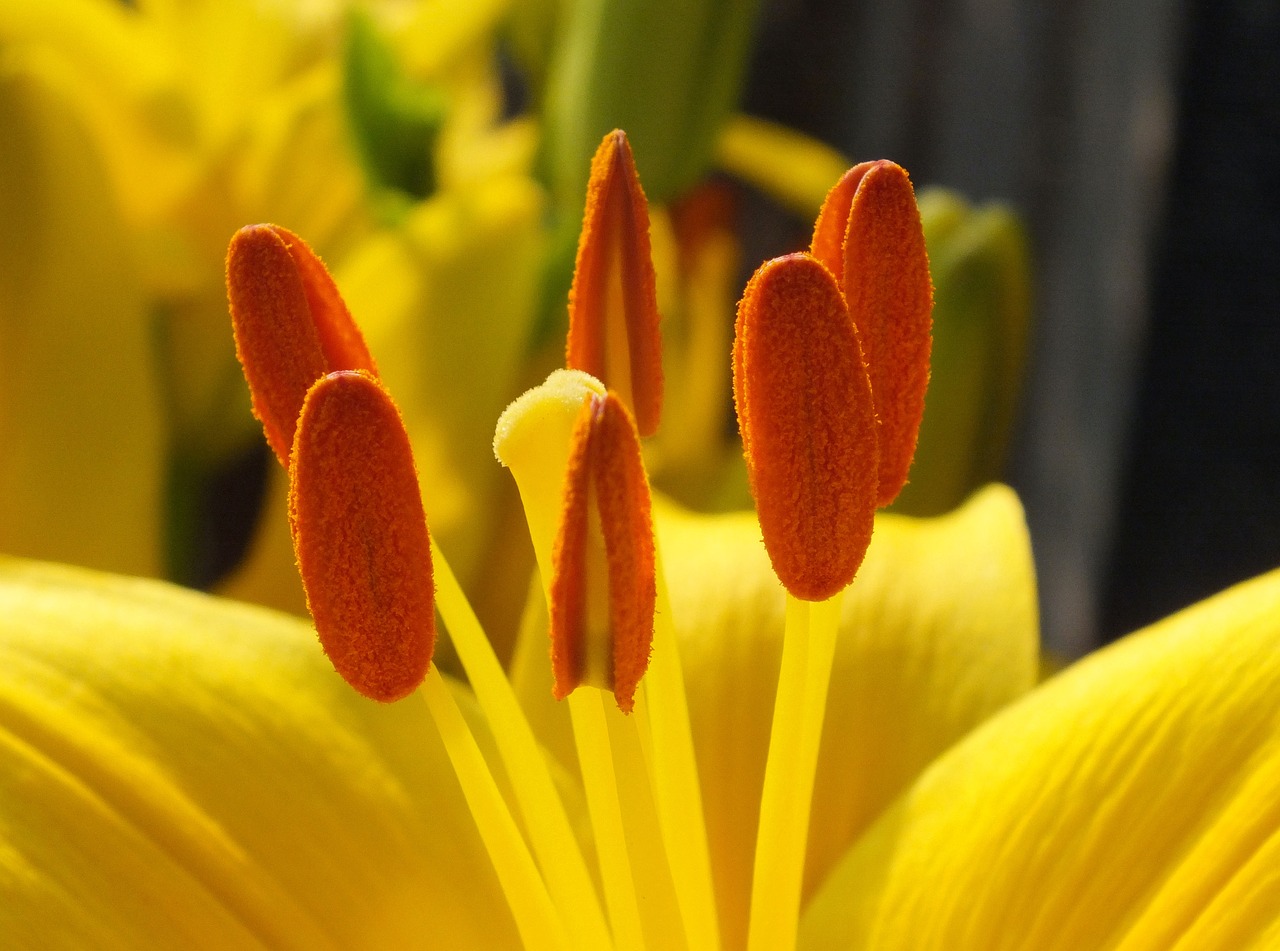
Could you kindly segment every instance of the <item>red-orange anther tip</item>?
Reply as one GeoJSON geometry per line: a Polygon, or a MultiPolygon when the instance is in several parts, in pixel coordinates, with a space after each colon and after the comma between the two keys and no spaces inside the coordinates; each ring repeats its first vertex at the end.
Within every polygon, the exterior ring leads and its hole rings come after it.
{"type": "Polygon", "coordinates": [[[299,418],[291,456],[289,511],[295,551],[308,603],[322,647],[338,673],[362,695],[385,703],[407,696],[421,683],[428,669],[435,644],[434,591],[430,543],[408,438],[394,401],[376,378],[364,371],[339,371],[323,376],[309,389],[299,418]]]}
{"type": "Polygon", "coordinates": [[[648,207],[625,133],[617,129],[605,136],[593,157],[583,222],[569,302],[569,330],[566,351],[566,367],[586,371],[619,393],[632,409],[641,435],[653,435],[659,424],[662,402],[661,344],[655,278],[650,246],[648,207]]]}
{"type": "Polygon", "coordinates": [[[815,226],[811,252],[836,274],[859,334],[869,371],[879,428],[880,466],[878,500],[881,505],[892,503],[905,483],[914,454],[930,371],[932,291],[922,226],[911,183],[905,170],[890,161],[864,163],[850,170],[830,192],[815,226]]]}
{"type": "Polygon", "coordinates": [[[878,452],[871,389],[856,332],[832,274],[809,254],[795,254],[765,262],[752,278],[739,305],[734,352],[734,392],[750,478],[765,543],[776,575],[792,595],[810,601],[826,600],[851,582],[870,542],[877,494],[878,452]]]}
{"type": "Polygon", "coordinates": [[[853,198],[864,176],[877,162],[863,162],[849,169],[829,191],[818,214],[811,243],[810,253],[829,269],[839,285],[843,286],[844,264],[843,249],[853,198]]]}
{"type": "Polygon", "coordinates": [[[634,706],[634,694],[648,665],[651,650],[656,599],[656,566],[650,494],[633,417],[615,393],[609,392],[605,397],[588,399],[575,425],[566,475],[561,523],[554,548],[550,609],[554,695],[561,700],[584,681],[590,664],[587,654],[593,649],[609,652],[601,667],[609,672],[607,687],[613,690],[619,710],[629,714],[634,706]],[[604,542],[608,608],[607,632],[589,632],[588,606],[590,577],[588,570],[591,502],[594,498],[604,542]]]}
{"type": "Polygon", "coordinates": [[[266,437],[281,464],[286,466],[299,412],[308,389],[322,374],[339,369],[362,369],[376,374],[376,366],[327,269],[301,238],[279,226],[264,224],[244,227],[231,239],[226,266],[226,279],[237,352],[252,394],[254,412],[263,424],[266,437]]]}
{"type": "Polygon", "coordinates": [[[624,404],[612,392],[604,399],[594,435],[595,490],[605,542],[608,567],[613,689],[618,707],[626,714],[633,709],[635,692],[649,664],[656,606],[656,564],[650,490],[642,459],[637,426],[624,404]]]}

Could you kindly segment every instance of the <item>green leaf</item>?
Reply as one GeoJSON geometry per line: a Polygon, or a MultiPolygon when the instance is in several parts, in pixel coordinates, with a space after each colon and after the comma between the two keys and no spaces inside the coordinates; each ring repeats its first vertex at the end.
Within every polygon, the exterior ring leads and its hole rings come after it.
{"type": "Polygon", "coordinates": [[[387,42],[381,37],[368,15],[356,12],[350,17],[344,65],[344,94],[350,124],[360,158],[372,186],[392,192],[385,202],[393,209],[410,201],[428,197],[436,188],[436,175],[433,153],[435,141],[448,110],[444,94],[435,87],[418,83],[405,75],[387,42]]]}
{"type": "Polygon", "coordinates": [[[1020,398],[1031,319],[1028,253],[1025,234],[1017,217],[1007,207],[992,205],[974,208],[957,194],[934,188],[921,194],[920,204],[935,291],[931,377],[917,450],[908,483],[895,505],[895,511],[916,515],[936,515],[954,508],[979,486],[1000,478],[1020,398]]]}
{"type": "Polygon", "coordinates": [[[603,136],[617,127],[627,132],[648,198],[663,204],[692,185],[709,169],[719,130],[738,102],[758,5],[755,0],[578,0],[566,16],[545,99],[546,135],[544,162],[553,194],[561,208],[581,208],[591,156],[603,136]]]}

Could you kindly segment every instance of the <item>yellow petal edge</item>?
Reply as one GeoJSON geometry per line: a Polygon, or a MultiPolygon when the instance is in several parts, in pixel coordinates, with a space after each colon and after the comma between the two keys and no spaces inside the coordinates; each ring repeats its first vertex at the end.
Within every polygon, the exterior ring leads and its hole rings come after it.
{"type": "Polygon", "coordinates": [[[1035,949],[1041,951],[1090,949],[1212,951],[1275,948],[1280,938],[1280,591],[1280,570],[1228,590],[1103,650],[1064,672],[997,716],[935,763],[849,853],[808,909],[800,946],[812,949],[1035,949]]]}

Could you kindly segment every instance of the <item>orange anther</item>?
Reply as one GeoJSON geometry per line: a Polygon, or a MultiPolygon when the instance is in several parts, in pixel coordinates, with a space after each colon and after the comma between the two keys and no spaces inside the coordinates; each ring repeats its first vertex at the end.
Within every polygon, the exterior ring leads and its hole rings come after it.
{"type": "Polygon", "coordinates": [[[377,373],[373,359],[323,263],[298,236],[275,225],[253,225],[235,233],[228,250],[226,279],[237,352],[250,388],[255,415],[261,420],[270,446],[286,469],[296,424],[307,391],[324,373],[345,369],[359,369],[377,373]]]}
{"type": "Polygon", "coordinates": [[[593,157],[584,217],[569,304],[569,329],[566,353],[567,368],[585,370],[619,393],[633,411],[641,436],[653,435],[659,424],[662,401],[661,338],[649,234],[648,207],[625,134],[618,129],[605,136],[593,157]]]}
{"type": "Polygon", "coordinates": [[[861,164],[849,170],[829,193],[816,222],[811,251],[837,278],[859,334],[869,371],[879,430],[880,464],[878,504],[889,505],[904,486],[915,450],[929,375],[932,290],[921,222],[909,176],[899,165],[883,160],[861,164]]]}
{"type": "Polygon", "coordinates": [[[564,699],[583,682],[586,672],[588,593],[588,561],[590,518],[590,437],[595,411],[595,400],[588,399],[574,427],[569,458],[564,478],[562,513],[553,551],[552,579],[548,589],[553,695],[558,700],[564,699]]]}
{"type": "Polygon", "coordinates": [[[649,487],[641,458],[639,440],[633,418],[616,394],[610,391],[604,398],[593,397],[586,402],[575,426],[565,481],[562,517],[553,555],[553,575],[550,587],[550,619],[555,696],[561,700],[589,677],[589,667],[598,666],[605,671],[605,687],[613,690],[618,707],[626,714],[634,708],[634,694],[650,660],[656,598],[655,555],[649,487]],[[607,605],[602,617],[593,615],[592,602],[600,600],[602,584],[607,605]],[[604,663],[592,665],[589,655],[593,651],[605,651],[604,663]],[[600,552],[596,529],[603,540],[603,573],[599,569],[600,552]]]}
{"type": "Polygon", "coordinates": [[[378,380],[364,371],[339,371],[321,377],[307,392],[293,441],[289,511],[295,551],[309,606],[322,647],[338,672],[360,693],[378,701],[392,701],[410,694],[425,677],[435,643],[434,592],[430,543],[409,443],[398,409],[378,380]]]}
{"type": "Polygon", "coordinates": [[[810,253],[828,268],[839,284],[843,287],[844,273],[844,243],[854,196],[863,177],[877,163],[863,162],[849,169],[829,191],[818,214],[811,243],[810,253]]]}
{"type": "Polygon", "coordinates": [[[763,536],[775,572],[791,595],[817,602],[831,597],[853,580],[870,541],[877,493],[878,451],[871,388],[856,332],[834,278],[822,264],[808,254],[795,254],[765,262],[752,278],[739,305],[734,352],[734,393],[752,488],[763,536]]]}

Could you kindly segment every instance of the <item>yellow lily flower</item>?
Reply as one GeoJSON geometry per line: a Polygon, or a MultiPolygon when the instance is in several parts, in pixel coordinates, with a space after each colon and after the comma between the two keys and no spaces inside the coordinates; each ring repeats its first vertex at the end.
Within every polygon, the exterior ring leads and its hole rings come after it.
{"type": "MultiPolygon", "coordinates": [[[[14,948],[444,947],[493,949],[523,946],[432,721],[423,704],[373,705],[335,679],[301,621],[155,583],[8,559],[0,563],[0,757],[0,929],[14,948]]],[[[1280,616],[1280,575],[1271,573],[1134,635],[1030,692],[940,755],[849,840],[803,910],[799,948],[1268,948],[1280,930],[1275,871],[1280,665],[1273,648],[1280,616]]],[[[831,710],[910,711],[928,734],[941,738],[1009,688],[984,679],[1001,649],[959,636],[970,662],[895,663],[891,627],[845,627],[856,643],[847,669],[871,668],[857,683],[834,680],[831,710]],[[963,678],[940,690],[947,667],[963,678]]],[[[735,780],[762,759],[768,695],[755,704],[733,691],[732,671],[753,668],[749,644],[724,672],[697,660],[708,642],[739,647],[707,625],[681,639],[702,778],[722,776],[718,792],[704,780],[710,834],[757,808],[758,787],[735,780]]],[[[946,631],[947,621],[999,611],[1000,583],[961,542],[992,516],[952,524],[949,562],[998,585],[983,594],[957,584],[955,601],[931,601],[935,590],[908,560],[940,539],[929,522],[884,515],[865,568],[898,524],[921,544],[886,545],[879,576],[900,593],[869,589],[864,598],[885,624],[946,631]]],[[[893,718],[829,718],[820,770],[876,785],[931,744],[893,718]],[[851,763],[838,754],[841,740],[865,751],[851,763]]],[[[735,590],[716,608],[716,587],[705,588],[698,602],[733,625],[754,612],[735,590]]],[[[705,536],[686,561],[672,548],[671,578],[693,572],[716,545],[705,536]]],[[[558,774],[573,816],[582,808],[578,781],[568,772],[558,774]]],[[[713,845],[717,887],[741,878],[713,845]]],[[[974,508],[1004,508],[996,522],[1017,523],[1006,496],[974,508]]],[[[640,776],[625,771],[620,781],[644,789],[640,776]]],[[[740,887],[728,887],[733,904],[747,900],[740,887]]]]}
{"type": "Polygon", "coordinates": [[[1280,576],[1265,577],[1117,647],[1034,690],[1035,614],[1027,537],[1012,493],[994,487],[946,519],[872,515],[899,491],[918,425],[928,282],[909,183],[891,162],[854,167],[831,192],[809,253],[766,263],[743,296],[735,355],[735,393],[760,515],[697,516],[651,504],[636,433],[658,425],[654,290],[644,270],[643,203],[623,139],[602,144],[602,179],[580,252],[568,362],[601,366],[617,393],[579,369],[562,371],[506,411],[497,442],[519,485],[549,601],[533,600],[517,672],[507,677],[427,531],[404,423],[334,284],[299,238],[277,227],[248,228],[237,235],[227,267],[239,348],[266,436],[289,476],[291,530],[317,631],[334,667],[360,692],[382,701],[418,693],[426,704],[377,705],[354,695],[329,672],[301,622],[160,585],[11,560],[0,561],[0,746],[10,765],[0,772],[0,925],[28,946],[593,947],[989,946],[1168,947],[1178,938],[1216,948],[1275,936],[1275,728],[1280,664],[1272,659],[1280,576]],[[521,698],[542,609],[550,619],[558,707],[521,698]],[[450,684],[431,663],[435,602],[470,685],[450,684]],[[1102,859],[1139,869],[1092,877],[1102,859]],[[816,425],[823,441],[795,436],[816,425]]]}
{"type": "MultiPolygon", "coordinates": [[[[532,731],[445,561],[428,539],[404,422],[334,282],[304,242],[280,227],[255,225],[236,234],[228,256],[228,285],[238,350],[269,444],[289,475],[289,531],[323,649],[344,678],[372,700],[396,701],[422,686],[525,944],[717,945],[794,940],[810,819],[844,832],[826,839],[836,853],[952,735],[937,721],[920,731],[921,753],[904,758],[862,802],[771,804],[796,722],[813,749],[793,765],[811,786],[821,755],[822,711],[834,655],[794,702],[793,638],[833,641],[841,622],[838,598],[809,609],[788,596],[777,706],[753,740],[765,741],[768,757],[746,756],[746,779],[764,778],[754,841],[739,809],[722,810],[729,821],[708,834],[690,716],[667,590],[658,582],[647,486],[637,435],[656,431],[662,408],[658,317],[645,202],[624,135],[606,135],[595,158],[571,301],[567,362],[617,379],[616,394],[579,369],[559,372],[508,408],[499,422],[494,450],[517,478],[549,601],[555,697],[567,699],[575,757],[562,763],[582,784],[604,899],[600,904],[580,852],[565,840],[573,826],[532,744],[532,731]],[[437,584],[445,625],[494,733],[506,776],[523,776],[512,793],[529,834],[526,842],[452,707],[431,660],[436,636],[432,596],[437,584]],[[618,757],[649,782],[620,795],[618,757]],[[613,691],[622,718],[599,703],[598,687],[613,691]],[[655,903],[641,916],[638,893],[655,903]]],[[[904,171],[883,161],[855,167],[833,190],[815,229],[814,256],[792,256],[764,266],[743,297],[735,362],[735,396],[743,419],[754,488],[760,495],[766,550],[751,544],[755,520],[728,519],[693,531],[730,550],[736,578],[754,580],[753,615],[777,622],[783,598],[774,571],[815,601],[837,594],[864,558],[872,509],[897,495],[918,423],[927,361],[929,290],[919,220],[904,171]],[[845,452],[869,452],[869,467],[841,462],[868,491],[835,574],[809,556],[819,539],[787,527],[788,493],[770,467],[790,451],[776,408],[813,416],[786,381],[792,357],[831,377],[826,402],[843,428],[840,374],[860,375],[863,404],[845,452]],[[847,342],[810,352],[807,333],[789,337],[770,309],[794,286],[819,299],[794,303],[847,342]],[[862,362],[858,333],[876,350],[872,371],[862,362]],[[782,390],[770,389],[774,365],[782,369],[782,390]],[[886,423],[871,428],[873,398],[886,423]]],[[[970,552],[974,525],[992,521],[1012,586],[1010,628],[1017,631],[1007,677],[989,677],[982,703],[960,705],[957,734],[1030,685],[1034,667],[1034,611],[1029,607],[1028,552],[1017,509],[999,492],[976,505],[983,517],[959,519],[970,552]]],[[[794,471],[812,505],[827,507],[815,524],[825,532],[844,524],[849,507],[806,471],[794,471]]],[[[911,632],[932,627],[917,620],[893,631],[887,640],[910,653],[911,632]]],[[[741,778],[715,768],[707,790],[743,788],[741,778]]],[[[819,880],[834,858],[815,848],[809,874],[819,880]]],[[[890,525],[884,537],[910,551],[913,532],[890,525]]],[[[928,653],[967,663],[933,636],[928,653]]],[[[706,550],[678,542],[674,563],[706,550]]],[[[991,564],[966,594],[989,586],[991,564]]],[[[828,789],[846,788],[847,778],[823,776],[828,789]]],[[[836,757],[857,760],[838,736],[836,757]]],[[[851,597],[851,619],[869,609],[851,597]]]]}
{"type": "MultiPolygon", "coordinates": [[[[531,176],[539,131],[533,115],[503,122],[502,92],[492,54],[498,27],[523,13],[502,0],[463,4],[376,2],[362,18],[343,21],[348,4],[175,3],[66,0],[29,4],[0,1],[0,37],[7,67],[68,132],[42,146],[16,134],[1,157],[18,206],[5,220],[56,220],[40,196],[56,196],[60,208],[97,208],[69,246],[70,228],[46,227],[51,255],[73,255],[77,263],[8,296],[0,286],[0,349],[35,377],[50,363],[74,374],[75,386],[48,387],[10,373],[2,425],[18,450],[0,462],[7,500],[24,500],[0,519],[0,541],[8,551],[141,574],[160,574],[296,612],[304,608],[283,526],[284,484],[274,472],[260,519],[242,515],[248,549],[236,565],[200,563],[190,539],[207,526],[211,479],[235,464],[245,512],[255,509],[260,460],[249,449],[251,424],[223,323],[222,262],[225,235],[245,220],[277,219],[306,234],[333,264],[344,293],[356,304],[408,420],[435,525],[477,607],[500,636],[510,636],[520,605],[508,583],[530,556],[509,531],[518,516],[508,484],[488,465],[484,420],[545,370],[546,287],[556,269],[545,196],[531,176]],[[367,38],[403,75],[443,93],[449,107],[431,155],[437,191],[424,202],[388,206],[382,180],[358,156],[370,133],[347,128],[341,97],[352,98],[356,37],[367,38]],[[64,338],[61,314],[91,312],[76,339],[94,340],[92,359],[47,341],[64,338]],[[499,558],[515,566],[499,574],[484,567],[499,558]],[[48,438],[68,429],[98,438],[48,438]],[[457,399],[460,378],[468,382],[468,400],[457,399]],[[485,337],[484,359],[469,343],[485,337]]],[[[741,458],[728,434],[728,374],[705,372],[728,346],[738,246],[726,215],[700,213],[696,193],[653,215],[658,291],[669,330],[665,358],[675,412],[645,452],[656,485],[697,508],[742,508],[749,501],[741,458]]],[[[680,70],[632,50],[624,58],[637,75],[657,72],[677,93],[657,108],[610,72],[609,50],[584,26],[598,14],[583,6],[559,39],[561,61],[585,58],[611,82],[597,93],[639,111],[655,166],[653,186],[673,194],[701,175],[721,116],[732,104],[753,4],[734,12],[733,28],[707,47],[703,20],[662,24],[679,41],[664,52],[680,70]],[[685,113],[702,108],[717,121],[690,124],[685,113]]],[[[567,71],[549,112],[574,114],[570,148],[551,131],[543,144],[551,152],[577,152],[602,105],[570,96],[567,71]]],[[[748,157],[774,150],[772,170],[794,159],[787,142],[756,137],[748,157]]],[[[627,24],[654,13],[631,10],[609,28],[619,42],[643,35],[627,24]]],[[[837,156],[795,165],[810,190],[837,156]]],[[[11,227],[5,246],[43,247],[11,227]]],[[[554,181],[579,180],[563,159],[554,181]]]]}
{"type": "MultiPolygon", "coordinates": [[[[366,19],[351,25],[349,2],[264,4],[251,0],[210,3],[3,0],[0,4],[7,137],[0,148],[4,185],[3,247],[8,279],[0,288],[0,340],[8,373],[0,424],[15,450],[0,461],[4,501],[0,545],[11,552],[208,585],[218,574],[193,543],[212,476],[246,457],[255,432],[225,324],[224,264],[226,236],[246,220],[280,219],[305,232],[335,261],[354,253],[376,230],[384,198],[365,173],[351,138],[344,84],[357,69],[342,43],[361,23],[399,53],[414,81],[438,84],[450,101],[436,153],[438,186],[452,200],[456,221],[480,205],[475,239],[440,251],[428,242],[427,259],[483,253],[500,262],[509,250],[494,233],[525,231],[538,199],[531,197],[532,130],[526,121],[497,125],[500,102],[491,46],[505,4],[365,3],[366,19]],[[493,208],[503,190],[522,192],[508,222],[496,222],[493,208]]],[[[494,313],[495,325],[508,315],[515,334],[537,295],[516,281],[510,289],[527,297],[494,313]]],[[[430,266],[399,271],[382,274],[407,290],[438,275],[430,266]]],[[[425,419],[450,427],[452,416],[438,410],[425,419]]],[[[465,468],[445,470],[456,483],[466,483],[465,468]]],[[[518,250],[531,239],[523,232],[509,239],[518,250]]]]}

